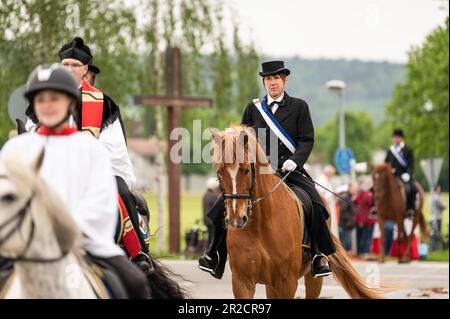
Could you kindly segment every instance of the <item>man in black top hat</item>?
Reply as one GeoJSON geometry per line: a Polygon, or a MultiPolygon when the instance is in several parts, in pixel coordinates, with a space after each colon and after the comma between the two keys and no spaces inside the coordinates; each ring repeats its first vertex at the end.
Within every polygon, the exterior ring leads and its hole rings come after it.
{"type": "MultiPolygon", "coordinates": [[[[312,273],[314,277],[323,277],[332,273],[326,256],[332,254],[336,251],[326,220],[329,215],[310,177],[303,167],[312,151],[314,140],[314,129],[310,114],[308,105],[304,100],[289,96],[284,90],[287,83],[290,70],[284,67],[284,61],[270,61],[262,64],[262,70],[259,74],[262,78],[267,94],[263,99],[250,102],[245,109],[241,124],[252,126],[257,132],[261,130],[265,131],[265,135],[259,142],[263,146],[271,164],[274,168],[280,170],[284,174],[293,171],[286,180],[287,184],[292,184],[301,188],[309,195],[313,204],[313,211],[312,218],[307,221],[312,243],[312,273]],[[263,104],[267,106],[270,113],[277,123],[272,122],[263,116],[257,104],[263,104]],[[275,131],[278,124],[284,131],[284,135],[279,137],[275,131]],[[274,154],[270,154],[271,150],[275,150],[274,154]],[[283,142],[287,139],[291,142],[283,142]]],[[[213,242],[209,249],[199,260],[199,268],[210,273],[215,277],[220,279],[223,273],[226,259],[226,231],[223,226],[223,218],[224,200],[223,195],[211,210],[208,215],[214,223],[213,242]]],[[[259,139],[261,134],[257,134],[259,139]]]]}
{"type": "Polygon", "coordinates": [[[404,183],[407,200],[407,216],[411,218],[415,215],[415,201],[417,189],[416,190],[415,181],[412,176],[414,168],[414,161],[413,150],[409,147],[405,145],[403,129],[394,129],[392,136],[392,144],[387,152],[385,162],[391,164],[394,175],[404,183]]]}

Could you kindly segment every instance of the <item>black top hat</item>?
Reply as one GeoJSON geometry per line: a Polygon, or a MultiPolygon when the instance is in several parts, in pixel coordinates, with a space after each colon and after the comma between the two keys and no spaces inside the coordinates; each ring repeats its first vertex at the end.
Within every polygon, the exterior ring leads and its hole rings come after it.
{"type": "Polygon", "coordinates": [[[88,64],[88,70],[92,72],[97,75],[98,74],[100,73],[100,70],[96,65],[92,64],[92,62],[88,64]]]}
{"type": "Polygon", "coordinates": [[[403,138],[404,136],[403,130],[401,129],[394,129],[392,135],[393,136],[398,136],[403,138]]]}
{"type": "Polygon", "coordinates": [[[271,75],[280,74],[288,75],[290,74],[290,70],[284,67],[284,61],[270,61],[262,63],[262,72],[259,72],[259,75],[263,77],[271,75]]]}
{"type": "Polygon", "coordinates": [[[61,61],[64,59],[70,58],[78,60],[84,64],[88,64],[92,59],[92,55],[89,46],[85,45],[83,39],[80,37],[76,37],[69,43],[63,45],[58,53],[59,57],[61,61]]]}

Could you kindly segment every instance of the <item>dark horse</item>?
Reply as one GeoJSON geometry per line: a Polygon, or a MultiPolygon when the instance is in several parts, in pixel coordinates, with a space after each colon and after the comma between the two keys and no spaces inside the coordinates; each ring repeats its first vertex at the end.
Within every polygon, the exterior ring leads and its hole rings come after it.
{"type": "MultiPolygon", "coordinates": [[[[152,263],[154,270],[147,275],[148,282],[152,292],[152,299],[184,299],[188,294],[182,289],[174,279],[185,280],[180,275],[176,274],[158,260],[149,252],[148,255],[152,263]]],[[[140,214],[142,212],[144,220],[149,224],[150,214],[147,203],[143,195],[138,192],[133,190],[132,195],[139,212],[140,214]]]]}
{"type": "Polygon", "coordinates": [[[426,237],[427,233],[423,214],[424,192],[420,184],[416,180],[416,186],[418,190],[417,196],[419,200],[419,204],[416,210],[413,221],[413,226],[410,234],[406,234],[404,223],[407,211],[405,190],[402,184],[395,176],[392,172],[392,168],[390,163],[381,164],[373,166],[372,176],[373,180],[375,205],[377,212],[377,219],[381,234],[381,245],[379,262],[384,262],[384,246],[385,242],[384,229],[384,220],[391,220],[396,222],[398,231],[397,241],[399,245],[398,254],[399,262],[403,263],[410,262],[411,258],[410,253],[411,242],[415,227],[419,224],[422,232],[426,237]],[[405,242],[406,238],[406,250],[404,256],[401,255],[400,242],[405,242]]]}

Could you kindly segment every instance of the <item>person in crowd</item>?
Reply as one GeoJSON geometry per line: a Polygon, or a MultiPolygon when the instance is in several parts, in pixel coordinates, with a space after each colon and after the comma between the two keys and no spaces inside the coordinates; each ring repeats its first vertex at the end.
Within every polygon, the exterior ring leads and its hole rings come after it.
{"type": "Polygon", "coordinates": [[[359,257],[366,258],[369,256],[372,240],[374,225],[376,221],[370,212],[372,205],[372,197],[369,191],[363,190],[358,182],[354,182],[352,185],[353,203],[354,201],[356,212],[356,223],[357,253],[359,257]]]}
{"type": "Polygon", "coordinates": [[[339,237],[343,247],[347,251],[351,251],[352,247],[352,232],[355,227],[355,210],[354,205],[352,201],[352,196],[348,184],[343,184],[338,186],[336,190],[340,197],[338,201],[339,211],[339,237]]]}

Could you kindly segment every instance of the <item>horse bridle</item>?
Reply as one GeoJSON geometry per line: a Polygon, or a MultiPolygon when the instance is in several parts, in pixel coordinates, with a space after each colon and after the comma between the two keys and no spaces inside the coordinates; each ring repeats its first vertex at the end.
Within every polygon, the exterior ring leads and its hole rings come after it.
{"type": "Polygon", "coordinates": [[[230,199],[248,199],[247,211],[247,215],[251,216],[251,210],[254,206],[267,197],[273,193],[285,180],[293,171],[290,171],[284,175],[276,185],[268,192],[262,196],[254,200],[252,199],[253,195],[254,188],[256,184],[256,168],[254,163],[251,163],[251,175],[252,173],[251,182],[248,193],[240,193],[235,194],[225,193],[223,189],[220,177],[219,171],[216,172],[218,177],[219,185],[221,192],[225,200],[230,199]]]}
{"type": "MultiPolygon", "coordinates": [[[[16,224],[11,228],[3,238],[0,238],[0,248],[10,239],[14,232],[19,231],[27,214],[30,210],[30,207],[35,195],[35,191],[33,190],[29,198],[21,209],[4,223],[0,227],[0,232],[10,225],[16,220],[18,220],[16,224]]],[[[66,256],[68,252],[62,252],[61,256],[56,257],[47,259],[32,257],[25,257],[25,256],[29,249],[35,233],[35,223],[33,218],[30,214],[31,226],[30,230],[26,244],[22,252],[18,256],[13,258],[9,257],[5,257],[9,260],[15,262],[19,261],[24,262],[36,262],[47,263],[56,262],[60,260],[66,256]]],[[[8,179],[7,175],[0,175],[0,179],[8,179]]]]}
{"type": "Polygon", "coordinates": [[[250,214],[253,203],[252,198],[254,189],[256,182],[256,171],[255,164],[251,162],[251,173],[252,175],[251,180],[251,184],[249,188],[248,193],[235,194],[225,193],[222,184],[219,171],[216,172],[218,177],[219,185],[221,192],[225,200],[230,199],[247,199],[248,203],[247,210],[247,214],[250,214]]]}

